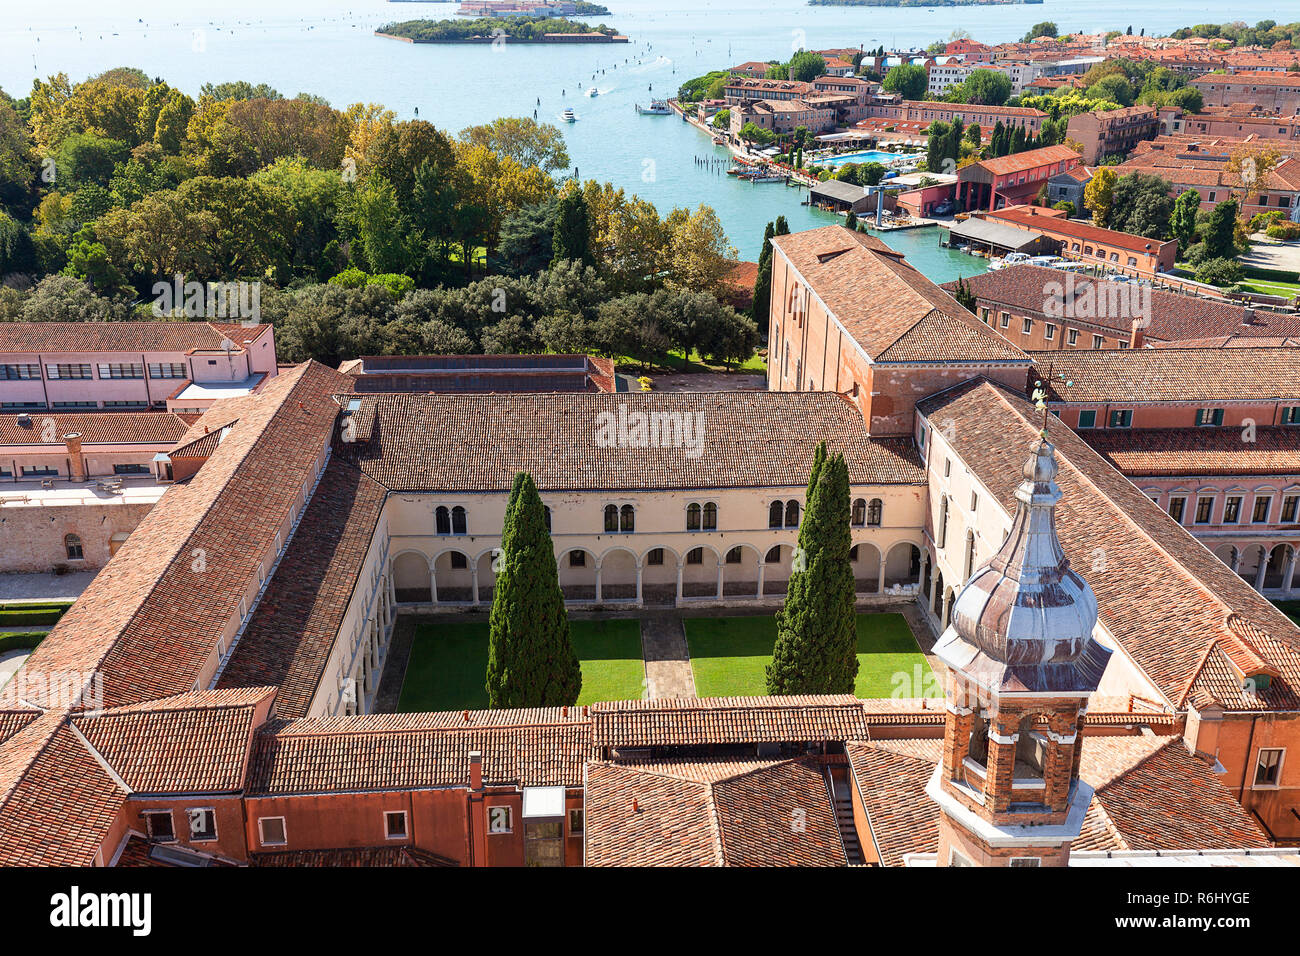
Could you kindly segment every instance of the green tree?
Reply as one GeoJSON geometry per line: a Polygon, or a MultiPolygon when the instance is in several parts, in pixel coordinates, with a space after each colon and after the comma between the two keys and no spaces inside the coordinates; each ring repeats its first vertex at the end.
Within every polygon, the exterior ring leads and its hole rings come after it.
{"type": "Polygon", "coordinates": [[[1180,254],[1185,256],[1194,239],[1197,215],[1201,200],[1200,194],[1194,189],[1189,189],[1180,194],[1174,203],[1169,222],[1171,236],[1178,241],[1180,254]]]}
{"type": "Polygon", "coordinates": [[[1203,234],[1203,241],[1205,248],[1205,259],[1234,259],[1237,253],[1236,242],[1236,222],[1238,214],[1238,201],[1234,198],[1219,203],[1209,214],[1203,234]]]}
{"type": "Polygon", "coordinates": [[[775,234],[774,222],[769,221],[765,228],[759,256],[757,274],[753,291],[753,298],[750,313],[756,322],[766,326],[768,322],[770,310],[771,262],[772,256],[771,241],[775,234]]]}
{"type": "Polygon", "coordinates": [[[767,690],[772,695],[852,693],[857,672],[854,580],[849,555],[851,545],[848,465],[840,453],[828,458],[823,442],[818,448],[810,476],[809,495],[799,533],[799,546],[784,605],[777,615],[777,637],[772,661],[767,668],[767,690]]]}
{"type": "Polygon", "coordinates": [[[1169,195],[1172,188],[1171,184],[1157,175],[1142,173],[1133,173],[1120,177],[1116,182],[1112,196],[1112,209],[1110,228],[1120,231],[1149,238],[1162,239],[1168,237],[1173,203],[1169,195]]]}
{"type": "Polygon", "coordinates": [[[559,583],[553,543],[546,526],[544,506],[531,475],[522,472],[515,477],[505,515],[500,555],[493,560],[497,569],[490,618],[489,655],[486,682],[490,708],[559,706],[575,704],[582,686],[581,668],[570,641],[570,628],[559,583]]]}
{"type": "Polygon", "coordinates": [[[960,97],[957,102],[988,105],[1004,105],[1010,97],[1012,90],[1011,80],[1006,73],[988,69],[977,69],[972,71],[958,88],[960,97]]]}
{"type": "Polygon", "coordinates": [[[925,67],[915,64],[901,64],[891,68],[886,75],[882,85],[887,92],[900,94],[904,99],[913,100],[918,100],[923,97],[928,86],[928,73],[925,67]]]}
{"type": "Polygon", "coordinates": [[[571,260],[590,265],[594,262],[591,247],[591,231],[587,204],[582,191],[570,188],[560,196],[557,204],[552,244],[553,262],[571,260]]]}
{"type": "Polygon", "coordinates": [[[1033,26],[1024,36],[1022,42],[1031,42],[1039,37],[1047,37],[1054,38],[1058,36],[1058,29],[1056,23],[1052,21],[1043,21],[1033,26]]]}
{"type": "Polygon", "coordinates": [[[826,65],[824,57],[819,53],[802,50],[794,54],[788,65],[788,73],[789,79],[802,82],[811,82],[826,73],[826,65]]]}
{"type": "Polygon", "coordinates": [[[497,118],[488,124],[469,127],[460,132],[459,137],[462,142],[483,146],[502,156],[510,157],[524,167],[534,166],[549,172],[566,169],[570,161],[562,134],[558,127],[528,118],[512,118],[497,118]]]}

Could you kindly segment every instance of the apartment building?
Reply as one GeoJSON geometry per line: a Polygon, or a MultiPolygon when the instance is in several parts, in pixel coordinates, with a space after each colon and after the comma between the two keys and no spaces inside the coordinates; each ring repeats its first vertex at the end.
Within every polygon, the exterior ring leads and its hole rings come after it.
{"type": "Polygon", "coordinates": [[[1159,130],[1158,110],[1153,106],[1134,106],[1117,110],[1080,113],[1069,118],[1066,138],[1080,143],[1083,162],[1088,165],[1096,165],[1107,157],[1128,155],[1139,142],[1153,138],[1159,130]]]}
{"type": "Polygon", "coordinates": [[[1190,84],[1202,92],[1204,105],[1221,107],[1239,104],[1249,104],[1281,116],[1294,116],[1300,112],[1300,74],[1269,72],[1235,72],[1230,74],[1208,73],[1192,80],[1190,84]]]}

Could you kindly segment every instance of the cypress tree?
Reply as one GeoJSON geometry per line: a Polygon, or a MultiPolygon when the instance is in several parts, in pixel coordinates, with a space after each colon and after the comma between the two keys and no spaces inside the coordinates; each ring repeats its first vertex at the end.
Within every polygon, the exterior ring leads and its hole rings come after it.
{"type": "Polygon", "coordinates": [[[810,482],[811,492],[800,527],[801,569],[792,572],[784,605],[777,615],[777,635],[773,660],[766,669],[769,694],[852,693],[858,668],[856,652],[855,584],[849,556],[851,545],[848,466],[840,453],[827,459],[823,444],[815,457],[810,482]]]}
{"type": "Polygon", "coordinates": [[[770,305],[771,263],[772,253],[770,241],[776,233],[774,225],[770,220],[765,229],[762,245],[758,259],[758,267],[753,294],[753,300],[750,313],[762,331],[767,329],[770,305]]]}
{"type": "Polygon", "coordinates": [[[556,217],[552,240],[553,262],[564,260],[574,260],[590,266],[594,263],[590,246],[590,225],[585,198],[578,189],[568,189],[558,200],[556,217]]]}
{"type": "Polygon", "coordinates": [[[544,507],[531,475],[522,472],[516,476],[507,506],[490,617],[489,659],[485,682],[491,708],[573,705],[577,700],[582,682],[579,662],[570,642],[570,628],[558,579],[558,571],[550,534],[546,527],[544,507]]]}

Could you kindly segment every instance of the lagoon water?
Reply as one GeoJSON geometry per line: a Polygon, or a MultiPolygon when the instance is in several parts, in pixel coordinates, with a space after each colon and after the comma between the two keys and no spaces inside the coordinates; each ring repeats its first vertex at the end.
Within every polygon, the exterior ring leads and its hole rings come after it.
{"type": "MultiPolygon", "coordinates": [[[[801,0],[606,0],[610,23],[633,39],[628,45],[415,45],[373,36],[373,29],[392,20],[450,17],[456,4],[413,0],[203,0],[68,0],[12,10],[0,28],[0,88],[22,97],[36,77],[64,71],[75,81],[116,66],[136,66],[196,96],[203,83],[242,79],[270,84],[287,95],[311,91],[340,108],[355,101],[380,102],[405,119],[417,115],[452,133],[502,115],[532,116],[561,126],[580,177],[608,180],[667,209],[704,202],[714,206],[742,258],[756,258],[765,222],[784,214],[795,231],[838,219],[800,204],[807,190],[738,182],[724,175],[726,152],[675,116],[639,116],[634,105],[669,96],[688,78],[746,60],[785,58],[796,48],[923,46],[960,28],[986,43],[1017,39],[1035,22],[1052,19],[1065,31],[1143,28],[1157,33],[1196,23],[1279,18],[1277,4],[1256,1],[1172,3],[1166,0],[1048,0],[1044,4],[938,8],[851,8],[806,6],[801,0]],[[571,125],[559,121],[566,106],[580,117],[571,125]],[[594,85],[601,95],[582,95],[594,85]]],[[[983,271],[983,261],[939,247],[937,229],[890,234],[886,240],[936,282],[983,271]]]]}

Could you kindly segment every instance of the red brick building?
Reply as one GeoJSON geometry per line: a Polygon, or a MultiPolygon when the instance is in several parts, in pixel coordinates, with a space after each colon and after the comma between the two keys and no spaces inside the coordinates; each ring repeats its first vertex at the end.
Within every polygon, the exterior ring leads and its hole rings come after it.
{"type": "Polygon", "coordinates": [[[1079,166],[1082,162],[1080,154],[1065,146],[1050,146],[969,164],[957,170],[958,182],[956,195],[959,208],[965,210],[995,210],[1024,203],[1034,198],[1049,179],[1079,166]]]}

